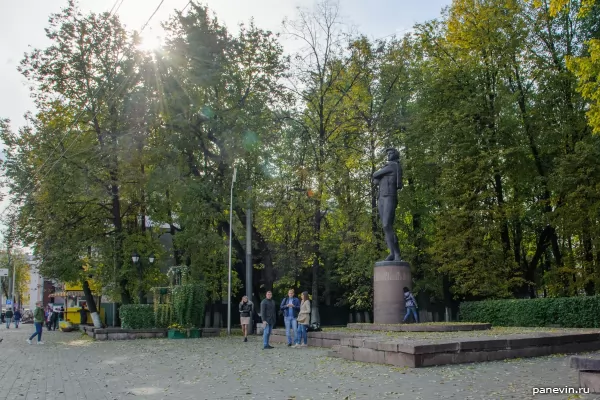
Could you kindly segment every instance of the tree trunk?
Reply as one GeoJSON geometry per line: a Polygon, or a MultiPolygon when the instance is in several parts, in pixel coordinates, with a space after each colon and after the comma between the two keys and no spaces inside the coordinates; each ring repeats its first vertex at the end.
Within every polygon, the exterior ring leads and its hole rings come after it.
{"type": "Polygon", "coordinates": [[[95,328],[102,328],[102,324],[100,318],[97,308],[96,303],[90,288],[88,280],[83,280],[83,290],[88,308],[92,318],[93,323],[95,328]]]}
{"type": "MultiPolygon", "coordinates": [[[[119,163],[116,150],[117,144],[117,128],[115,123],[116,119],[116,110],[112,106],[110,110],[113,120],[113,124],[111,132],[107,134],[101,129],[98,119],[94,116],[93,121],[94,129],[101,147],[106,156],[106,162],[104,166],[109,175],[110,183],[109,188],[112,199],[110,208],[112,216],[111,221],[114,227],[115,233],[115,250],[116,255],[115,259],[116,263],[115,267],[118,272],[122,271],[123,265],[122,248],[123,250],[123,224],[121,210],[120,192],[119,183],[119,163]],[[106,143],[108,138],[111,143],[106,143]]],[[[122,304],[130,304],[132,301],[127,287],[128,281],[124,276],[119,283],[122,304]]]]}
{"type": "Polygon", "coordinates": [[[593,246],[589,230],[590,221],[586,218],[583,225],[582,240],[583,244],[584,256],[584,277],[586,280],[584,287],[585,291],[588,296],[591,296],[595,294],[595,284],[594,280],[595,276],[594,271],[594,267],[593,246]]]}
{"type": "MultiPolygon", "coordinates": [[[[253,250],[253,254],[259,253],[261,261],[264,266],[263,273],[263,283],[266,291],[272,291],[275,278],[272,253],[269,245],[262,234],[257,230],[253,223],[251,227],[253,242],[256,242],[258,250],[257,252],[253,250]]],[[[243,225],[247,230],[246,223],[246,213],[244,209],[236,206],[235,211],[243,225]]],[[[245,259],[245,253],[240,243],[240,248],[243,252],[238,256],[242,257],[239,259],[245,259]]]]}
{"type": "Polygon", "coordinates": [[[507,258],[511,248],[510,240],[508,223],[506,217],[504,200],[503,193],[503,188],[501,175],[497,172],[494,176],[494,186],[498,205],[500,213],[501,223],[500,230],[505,260],[507,258]]]}

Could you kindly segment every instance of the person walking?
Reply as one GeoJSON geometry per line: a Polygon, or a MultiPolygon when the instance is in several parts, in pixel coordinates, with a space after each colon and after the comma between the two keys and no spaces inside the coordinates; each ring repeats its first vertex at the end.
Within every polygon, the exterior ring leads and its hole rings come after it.
{"type": "Polygon", "coordinates": [[[57,331],[56,330],[58,326],[59,314],[58,309],[53,309],[52,314],[51,312],[50,324],[53,331],[57,331]]]}
{"type": "Polygon", "coordinates": [[[87,310],[85,305],[82,305],[80,311],[79,309],[80,317],[80,325],[82,325],[82,326],[87,324],[87,310]]]}
{"type": "Polygon", "coordinates": [[[403,288],[404,293],[404,297],[406,310],[406,314],[403,320],[404,323],[406,323],[412,311],[415,323],[418,323],[417,307],[418,309],[417,303],[413,295],[407,287],[403,288]]]}
{"type": "Polygon", "coordinates": [[[37,343],[39,345],[45,344],[41,341],[43,328],[44,318],[44,311],[42,307],[42,302],[36,302],[36,307],[33,316],[34,320],[34,324],[36,331],[35,333],[31,335],[29,339],[27,339],[28,344],[32,344],[32,339],[37,335],[38,338],[37,343]]]}
{"type": "Polygon", "coordinates": [[[272,292],[267,290],[266,297],[262,302],[260,306],[261,312],[261,316],[263,327],[263,349],[272,349],[273,347],[269,345],[269,340],[273,327],[276,322],[276,305],[272,298],[272,292]]]}
{"type": "Polygon", "coordinates": [[[51,320],[52,310],[50,306],[48,306],[44,313],[45,317],[44,320],[48,331],[51,331],[51,320]]]}
{"type": "Polygon", "coordinates": [[[293,288],[288,291],[288,297],[283,299],[281,303],[280,307],[283,313],[286,332],[286,335],[288,346],[292,346],[292,335],[296,336],[298,327],[297,324],[297,320],[298,314],[300,310],[300,301],[294,295],[295,293],[293,288]]]}
{"type": "Polygon", "coordinates": [[[5,314],[5,318],[6,326],[7,329],[10,329],[10,325],[12,321],[13,315],[14,315],[12,309],[10,308],[8,308],[5,314]]]}
{"type": "Polygon", "coordinates": [[[16,330],[17,329],[18,329],[20,321],[22,317],[20,310],[17,308],[14,313],[13,318],[16,330]]]}
{"type": "Polygon", "coordinates": [[[301,296],[302,297],[299,314],[297,319],[298,329],[296,336],[295,348],[307,346],[307,331],[310,323],[311,305],[309,298],[308,292],[304,291],[301,296]],[[302,338],[304,342],[302,345],[302,338]]]}
{"type": "Polygon", "coordinates": [[[240,323],[242,328],[242,332],[244,337],[244,342],[247,342],[248,327],[249,327],[252,319],[253,313],[253,302],[249,301],[247,296],[243,296],[241,301],[239,305],[240,319],[240,323]]]}

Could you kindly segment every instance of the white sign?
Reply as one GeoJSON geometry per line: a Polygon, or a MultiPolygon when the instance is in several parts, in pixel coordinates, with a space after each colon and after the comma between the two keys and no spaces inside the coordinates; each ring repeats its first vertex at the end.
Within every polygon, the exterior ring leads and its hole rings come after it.
{"type": "Polygon", "coordinates": [[[8,276],[8,269],[0,269],[0,277],[4,276],[8,276]]]}

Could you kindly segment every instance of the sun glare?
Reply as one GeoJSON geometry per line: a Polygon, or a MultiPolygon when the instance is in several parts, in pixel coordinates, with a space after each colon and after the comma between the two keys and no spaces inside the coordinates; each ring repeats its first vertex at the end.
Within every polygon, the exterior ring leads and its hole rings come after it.
{"type": "Polygon", "coordinates": [[[154,51],[160,49],[163,43],[162,38],[152,33],[148,33],[148,34],[141,37],[140,48],[145,51],[154,51]]]}

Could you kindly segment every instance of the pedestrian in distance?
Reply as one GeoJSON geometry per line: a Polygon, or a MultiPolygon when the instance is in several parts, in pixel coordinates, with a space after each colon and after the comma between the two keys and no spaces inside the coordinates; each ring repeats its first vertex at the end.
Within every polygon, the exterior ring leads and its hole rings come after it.
{"type": "Polygon", "coordinates": [[[52,310],[51,306],[48,306],[44,314],[44,319],[46,327],[48,331],[51,331],[51,324],[52,310]]]}
{"type": "Polygon", "coordinates": [[[14,325],[15,323],[15,328],[18,329],[20,321],[22,317],[22,315],[19,309],[17,308],[14,313],[13,317],[14,325]]]}
{"type": "Polygon", "coordinates": [[[302,297],[299,314],[297,319],[298,329],[296,337],[295,348],[302,347],[307,347],[307,331],[310,323],[311,305],[309,298],[308,292],[306,291],[302,292],[302,297]]]}
{"type": "Polygon", "coordinates": [[[404,297],[406,310],[406,314],[403,320],[404,323],[406,323],[411,313],[413,314],[414,319],[415,323],[418,323],[418,317],[417,310],[418,306],[416,301],[413,295],[407,287],[403,288],[404,293],[404,297]]]}
{"type": "Polygon", "coordinates": [[[82,325],[82,326],[87,324],[87,310],[85,306],[86,305],[82,305],[80,311],[79,309],[80,317],[80,325],[82,325]]]}
{"type": "Polygon", "coordinates": [[[51,314],[50,323],[52,330],[56,331],[56,330],[58,326],[59,314],[58,310],[54,309],[53,310],[51,314]]]}
{"type": "Polygon", "coordinates": [[[276,322],[276,305],[272,297],[272,292],[268,291],[266,294],[266,298],[261,302],[260,310],[261,308],[261,316],[263,327],[263,349],[271,349],[273,348],[269,343],[270,336],[273,328],[276,322]]]}
{"type": "Polygon", "coordinates": [[[244,342],[247,342],[248,328],[251,322],[253,314],[253,302],[249,301],[247,296],[243,296],[241,301],[239,305],[240,319],[240,323],[242,328],[242,332],[244,337],[244,342]]]}
{"type": "Polygon", "coordinates": [[[288,346],[292,346],[292,335],[296,336],[298,328],[297,324],[297,320],[300,309],[300,303],[299,299],[294,296],[295,294],[294,289],[290,289],[288,292],[288,297],[284,298],[281,303],[280,308],[283,314],[284,318],[284,322],[286,331],[286,335],[288,346]]]}
{"type": "Polygon", "coordinates": [[[5,318],[6,326],[7,329],[10,329],[10,325],[12,321],[13,315],[14,315],[12,309],[10,308],[8,308],[5,314],[5,318]]]}
{"type": "Polygon", "coordinates": [[[33,315],[36,332],[30,336],[31,337],[27,340],[28,344],[32,344],[32,340],[36,335],[38,339],[36,344],[40,345],[45,344],[41,341],[43,328],[44,318],[44,311],[42,307],[42,302],[36,302],[36,307],[33,315]]]}

